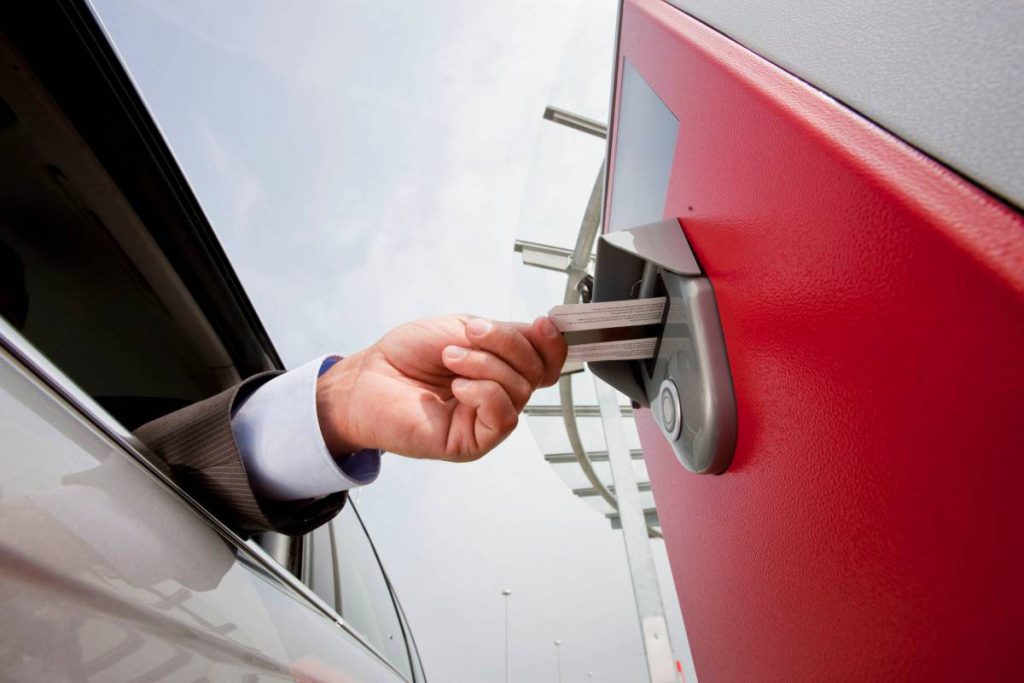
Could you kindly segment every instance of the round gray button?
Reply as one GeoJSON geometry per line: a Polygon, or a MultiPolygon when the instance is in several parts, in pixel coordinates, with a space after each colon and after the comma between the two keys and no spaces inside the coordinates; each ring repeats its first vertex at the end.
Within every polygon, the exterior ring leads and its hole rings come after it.
{"type": "Polygon", "coordinates": [[[671,441],[677,440],[681,432],[681,426],[683,418],[677,387],[672,380],[666,379],[661,384],[658,397],[657,404],[661,427],[667,438],[671,441]]]}
{"type": "Polygon", "coordinates": [[[661,398],[662,416],[663,425],[666,430],[670,432],[674,431],[676,419],[677,419],[674,402],[670,392],[666,389],[663,389],[661,398]]]}

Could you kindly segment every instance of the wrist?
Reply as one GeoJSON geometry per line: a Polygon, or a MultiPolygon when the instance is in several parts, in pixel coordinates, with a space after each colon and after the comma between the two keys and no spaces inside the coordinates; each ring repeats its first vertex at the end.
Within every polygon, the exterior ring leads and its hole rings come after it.
{"type": "Polygon", "coordinates": [[[360,352],[341,359],[316,380],[316,412],[322,436],[329,452],[335,456],[354,453],[360,450],[373,447],[357,431],[357,427],[353,419],[353,404],[352,399],[360,368],[366,352],[360,352]]]}

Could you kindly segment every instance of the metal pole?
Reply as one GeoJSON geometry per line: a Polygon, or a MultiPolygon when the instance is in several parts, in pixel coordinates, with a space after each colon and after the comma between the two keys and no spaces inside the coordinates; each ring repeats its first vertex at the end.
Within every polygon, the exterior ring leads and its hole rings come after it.
{"type": "Polygon", "coordinates": [[[509,616],[509,601],[511,593],[511,589],[503,589],[502,594],[505,598],[505,661],[506,675],[505,677],[506,683],[510,683],[511,679],[510,656],[509,616]]]}
{"type": "Polygon", "coordinates": [[[561,641],[556,639],[554,643],[556,650],[556,668],[557,666],[558,683],[562,683],[562,673],[560,661],[560,647],[562,643],[561,641]]]}
{"type": "Polygon", "coordinates": [[[597,137],[603,139],[607,139],[607,126],[595,120],[552,106],[547,106],[544,112],[543,118],[551,121],[597,137]]]}
{"type": "Polygon", "coordinates": [[[594,381],[603,425],[630,573],[638,612],[650,679],[654,683],[678,683],[679,679],[669,638],[653,555],[633,465],[623,427],[617,391],[595,376],[594,381]]]}
{"type": "MultiPolygon", "coordinates": [[[[592,189],[570,261],[563,302],[567,304],[579,302],[579,293],[577,287],[581,279],[587,275],[586,269],[590,262],[590,257],[600,224],[605,173],[605,167],[603,163],[592,189]]],[[[576,420],[576,410],[573,397],[571,376],[563,375],[558,384],[564,426],[572,449],[584,474],[604,500],[611,506],[617,509],[616,499],[604,485],[583,447],[576,420]]]]}

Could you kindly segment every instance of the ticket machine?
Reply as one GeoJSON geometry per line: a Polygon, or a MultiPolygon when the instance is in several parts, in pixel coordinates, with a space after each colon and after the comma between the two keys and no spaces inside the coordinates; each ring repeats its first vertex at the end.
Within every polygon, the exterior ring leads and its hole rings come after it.
{"type": "Polygon", "coordinates": [[[595,372],[632,397],[696,670],[700,681],[1020,680],[1024,674],[1019,644],[1024,627],[1024,495],[1024,116],[1024,8],[1004,0],[976,7],[918,2],[779,3],[625,0],[621,11],[602,238],[594,282],[594,301],[635,298],[647,291],[670,296],[663,337],[656,360],[593,364],[595,372]]]}

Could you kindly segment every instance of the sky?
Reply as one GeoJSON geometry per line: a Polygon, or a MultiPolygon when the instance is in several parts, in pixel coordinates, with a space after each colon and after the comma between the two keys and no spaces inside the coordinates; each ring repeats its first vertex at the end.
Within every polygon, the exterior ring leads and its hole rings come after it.
{"type": "MultiPolygon", "coordinates": [[[[324,352],[350,352],[366,346],[398,323],[438,313],[463,312],[499,319],[532,319],[562,301],[563,276],[524,267],[511,247],[517,238],[571,247],[605,149],[602,141],[541,120],[548,103],[606,122],[617,4],[614,0],[424,1],[314,1],[93,0],[94,6],[173,150],[286,365],[292,368],[324,352]]],[[[510,588],[512,680],[556,681],[554,639],[560,639],[564,681],[644,681],[643,654],[622,539],[600,512],[572,494],[558,472],[543,460],[540,447],[564,450],[550,424],[525,419],[505,443],[477,463],[454,465],[386,455],[380,479],[360,492],[357,503],[407,613],[430,680],[440,682],[504,680],[504,588],[510,588]]],[[[683,633],[662,547],[655,546],[676,649],[683,633]]],[[[599,449],[600,431],[596,424],[585,426],[585,439],[599,449]]],[[[586,378],[577,378],[580,400],[594,402],[586,378]]],[[[558,402],[551,391],[536,396],[536,402],[558,402]]]]}

